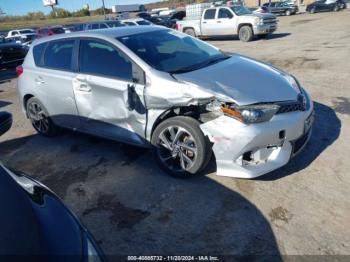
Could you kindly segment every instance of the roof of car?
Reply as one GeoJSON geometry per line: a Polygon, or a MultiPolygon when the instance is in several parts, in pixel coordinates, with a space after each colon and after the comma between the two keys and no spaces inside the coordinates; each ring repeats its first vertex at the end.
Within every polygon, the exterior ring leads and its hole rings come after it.
{"type": "Polygon", "coordinates": [[[132,27],[122,27],[102,29],[95,30],[91,30],[75,32],[67,34],[60,34],[47,37],[38,39],[35,41],[35,45],[49,41],[62,39],[74,37],[107,37],[114,38],[131,35],[155,31],[164,30],[168,30],[170,29],[164,27],[158,26],[146,26],[140,25],[142,26],[132,27]]]}

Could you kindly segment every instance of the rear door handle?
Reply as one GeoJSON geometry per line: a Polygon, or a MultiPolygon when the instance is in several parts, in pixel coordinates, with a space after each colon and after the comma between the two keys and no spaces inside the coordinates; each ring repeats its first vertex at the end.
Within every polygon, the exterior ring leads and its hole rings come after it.
{"type": "Polygon", "coordinates": [[[217,21],[217,23],[221,23],[221,21],[217,21]]]}
{"type": "Polygon", "coordinates": [[[203,24],[206,24],[208,22],[203,21],[203,24]]]}

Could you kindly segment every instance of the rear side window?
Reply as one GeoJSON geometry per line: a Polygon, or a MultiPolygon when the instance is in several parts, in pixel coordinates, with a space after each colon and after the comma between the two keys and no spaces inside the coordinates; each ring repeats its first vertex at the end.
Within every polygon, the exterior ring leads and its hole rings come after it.
{"type": "Polygon", "coordinates": [[[34,46],[33,51],[33,55],[35,64],[38,66],[42,65],[41,64],[41,61],[42,53],[46,44],[47,43],[42,43],[44,44],[41,44],[34,46]]]}
{"type": "Polygon", "coordinates": [[[103,29],[108,28],[107,25],[102,23],[101,25],[100,23],[100,29],[103,29]]]}
{"type": "Polygon", "coordinates": [[[89,74],[99,75],[121,79],[129,81],[132,81],[132,62],[119,51],[112,46],[108,44],[93,40],[80,40],[79,65],[79,72],[89,74]]]}
{"type": "Polygon", "coordinates": [[[74,44],[74,40],[66,40],[62,41],[54,41],[49,43],[45,51],[44,58],[44,66],[47,67],[55,69],[65,70],[67,71],[72,69],[72,57],[74,44]]]}
{"type": "Polygon", "coordinates": [[[216,9],[209,9],[207,10],[206,11],[204,17],[204,19],[208,20],[211,19],[215,19],[215,17],[216,9]]]}

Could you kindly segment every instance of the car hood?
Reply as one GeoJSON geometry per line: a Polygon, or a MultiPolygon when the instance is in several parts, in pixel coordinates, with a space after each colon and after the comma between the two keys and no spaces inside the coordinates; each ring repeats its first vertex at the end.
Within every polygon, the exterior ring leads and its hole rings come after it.
{"type": "Polygon", "coordinates": [[[74,255],[79,261],[79,257],[82,253],[82,245],[81,230],[80,226],[74,217],[54,194],[43,186],[36,184],[32,193],[24,189],[25,185],[28,188],[31,180],[26,179],[22,180],[22,186],[15,180],[21,177],[5,168],[0,163],[0,190],[1,194],[0,203],[0,228],[1,232],[0,237],[0,255],[74,255]]]}
{"type": "Polygon", "coordinates": [[[297,100],[299,91],[294,89],[288,80],[288,74],[272,66],[253,59],[238,55],[233,55],[231,58],[210,66],[201,69],[186,73],[173,75],[176,79],[191,85],[195,85],[208,92],[220,99],[226,102],[232,101],[240,105],[244,105],[268,102],[286,101],[293,100],[297,100]]]}

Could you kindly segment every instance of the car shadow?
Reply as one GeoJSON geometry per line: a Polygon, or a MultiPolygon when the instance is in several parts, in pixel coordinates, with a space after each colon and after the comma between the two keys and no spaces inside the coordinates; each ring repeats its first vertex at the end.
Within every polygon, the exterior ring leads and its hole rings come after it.
{"type": "MultiPolygon", "coordinates": [[[[267,35],[268,36],[262,38],[256,37],[253,40],[253,41],[266,40],[276,39],[286,37],[292,34],[290,33],[274,33],[267,35]]],[[[219,41],[230,41],[235,40],[239,41],[239,40],[238,36],[216,36],[218,37],[205,38],[202,40],[206,40],[214,42],[219,41]]]]}
{"type": "Polygon", "coordinates": [[[216,181],[214,176],[198,176],[187,179],[177,179],[163,173],[157,166],[149,150],[126,145],[65,130],[62,135],[52,138],[35,135],[0,142],[0,158],[7,166],[24,172],[34,177],[55,191],[76,214],[93,234],[111,260],[117,259],[116,255],[152,255],[156,254],[173,255],[183,254],[218,255],[236,255],[240,259],[252,261],[257,260],[282,261],[277,242],[269,222],[254,204],[241,195],[216,181]]]}
{"type": "Polygon", "coordinates": [[[308,143],[302,151],[296,156],[285,166],[281,168],[263,176],[256,178],[258,180],[269,181],[279,179],[297,172],[304,169],[308,166],[325,150],[337,140],[340,134],[341,128],[341,121],[337,116],[335,111],[330,107],[320,103],[314,102],[315,117],[315,121],[313,126],[312,135],[308,143]]]}

